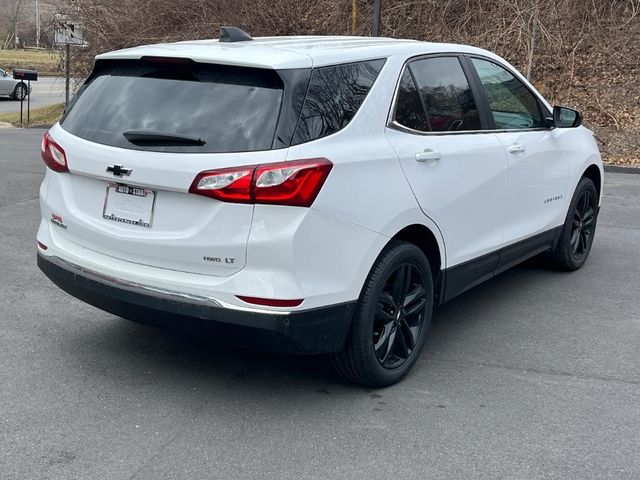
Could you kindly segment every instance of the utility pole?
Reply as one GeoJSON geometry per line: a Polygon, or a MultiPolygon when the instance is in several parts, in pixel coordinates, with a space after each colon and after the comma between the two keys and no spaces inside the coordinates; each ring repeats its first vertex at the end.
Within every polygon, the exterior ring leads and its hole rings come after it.
{"type": "Polygon", "coordinates": [[[65,108],[69,105],[70,90],[70,45],[68,42],[65,46],[65,108]]]}
{"type": "Polygon", "coordinates": [[[373,21],[372,25],[371,36],[375,37],[379,36],[380,27],[381,5],[381,0],[374,0],[373,13],[373,21]]]}
{"type": "Polygon", "coordinates": [[[23,4],[24,0],[17,0],[14,6],[14,10],[12,11],[14,27],[14,45],[15,49],[19,49],[19,34],[18,30],[19,24],[19,19],[21,8],[23,4]]]}
{"type": "Polygon", "coordinates": [[[40,48],[40,38],[41,32],[40,17],[39,0],[35,0],[35,4],[36,24],[36,47],[40,48]]]}

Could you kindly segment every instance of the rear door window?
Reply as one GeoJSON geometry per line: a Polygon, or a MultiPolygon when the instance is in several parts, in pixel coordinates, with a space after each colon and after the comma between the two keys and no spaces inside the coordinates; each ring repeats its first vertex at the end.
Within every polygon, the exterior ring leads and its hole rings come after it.
{"type": "Polygon", "coordinates": [[[477,106],[471,89],[461,65],[457,57],[434,57],[414,61],[410,63],[409,67],[424,103],[431,131],[436,132],[452,132],[481,130],[481,122],[477,106]]]}
{"type": "Polygon", "coordinates": [[[410,72],[406,67],[402,76],[398,89],[395,116],[394,120],[399,124],[410,129],[425,132],[429,131],[429,127],[424,107],[417,88],[410,72]]]}
{"type": "Polygon", "coordinates": [[[207,153],[270,150],[272,146],[283,95],[283,83],[277,72],[272,70],[194,63],[166,63],[150,61],[104,61],[84,87],[61,122],[63,128],[74,135],[94,142],[123,148],[158,151],[207,153]],[[168,139],[176,135],[179,141],[155,140],[133,143],[125,137],[125,132],[167,134],[168,139]],[[201,142],[186,142],[179,137],[201,140],[201,142]]]}
{"type": "Polygon", "coordinates": [[[359,109],[371,88],[384,64],[384,59],[316,68],[312,71],[307,92],[292,144],[299,144],[330,135],[344,128],[351,120],[359,109]]]}

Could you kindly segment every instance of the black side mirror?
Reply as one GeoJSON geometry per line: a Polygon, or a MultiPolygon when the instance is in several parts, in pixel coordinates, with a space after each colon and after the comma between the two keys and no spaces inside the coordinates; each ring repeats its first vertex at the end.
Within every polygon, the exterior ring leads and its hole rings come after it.
{"type": "Polygon", "coordinates": [[[554,123],[557,128],[576,128],[582,125],[583,115],[578,111],[567,107],[555,106],[553,110],[553,119],[554,123]]]}

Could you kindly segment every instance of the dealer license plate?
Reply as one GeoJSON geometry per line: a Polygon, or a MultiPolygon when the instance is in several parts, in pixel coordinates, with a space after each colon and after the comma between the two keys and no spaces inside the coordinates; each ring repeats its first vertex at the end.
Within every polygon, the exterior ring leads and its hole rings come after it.
{"type": "Polygon", "coordinates": [[[121,184],[108,184],[103,212],[103,218],[127,224],[140,226],[149,228],[152,226],[155,198],[155,191],[146,188],[121,184]]]}

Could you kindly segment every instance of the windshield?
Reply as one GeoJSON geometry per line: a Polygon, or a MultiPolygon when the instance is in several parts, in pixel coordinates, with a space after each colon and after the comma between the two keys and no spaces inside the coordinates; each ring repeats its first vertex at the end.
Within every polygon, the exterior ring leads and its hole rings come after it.
{"type": "Polygon", "coordinates": [[[283,83],[277,72],[271,70],[203,64],[193,62],[131,61],[107,62],[103,61],[83,88],[61,122],[63,128],[76,136],[98,143],[132,149],[174,152],[200,152],[205,153],[271,150],[283,94],[283,83]],[[138,138],[145,135],[151,140],[143,142],[132,142],[124,132],[136,132],[138,138]],[[200,142],[166,141],[167,138],[193,138],[200,142]]]}

